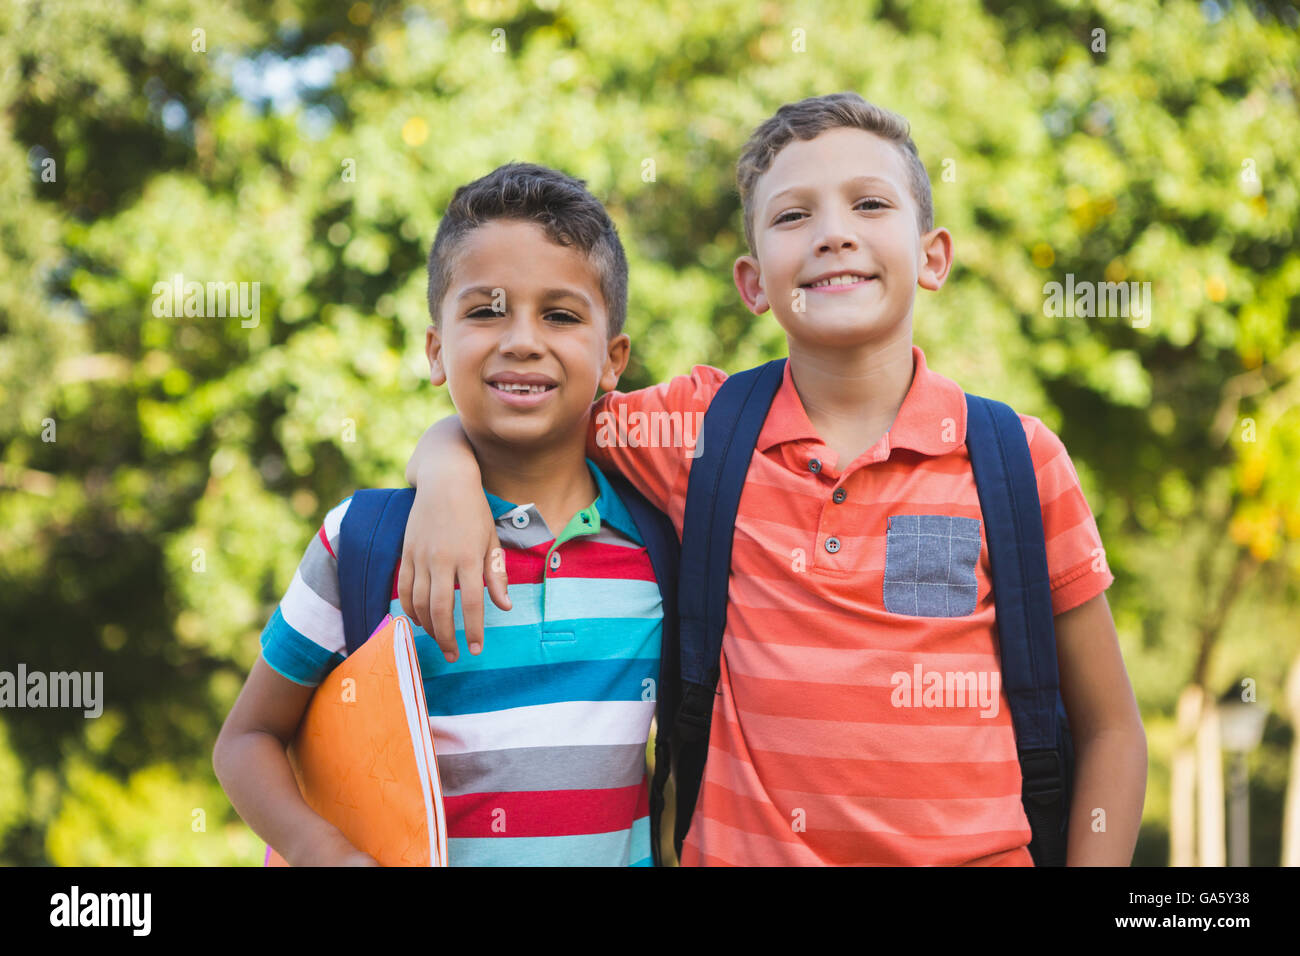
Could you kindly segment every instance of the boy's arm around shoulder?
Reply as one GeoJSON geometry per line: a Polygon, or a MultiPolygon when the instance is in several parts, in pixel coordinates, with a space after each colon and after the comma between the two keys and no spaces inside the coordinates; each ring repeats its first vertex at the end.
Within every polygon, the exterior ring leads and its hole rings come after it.
{"type": "Polygon", "coordinates": [[[377,861],[353,847],[338,829],[314,812],[301,795],[286,750],[316,689],[287,679],[271,668],[260,653],[213,747],[213,766],[217,777],[235,809],[247,824],[293,866],[330,865],[378,866],[377,861]]]}
{"type": "Polygon", "coordinates": [[[684,494],[684,475],[689,461],[698,456],[698,445],[704,417],[714,396],[728,377],[721,369],[697,364],[688,375],[679,375],[657,385],[629,392],[609,391],[594,404],[588,430],[586,453],[601,468],[619,473],[658,509],[671,514],[674,493],[684,494]]]}
{"type": "MultiPolygon", "coordinates": [[[[481,652],[484,642],[483,584],[493,602],[503,611],[510,611],[504,556],[491,512],[482,493],[480,469],[457,416],[449,416],[429,427],[420,438],[406,468],[406,478],[417,489],[405,532],[398,582],[398,596],[403,610],[435,640],[449,662],[459,658],[454,621],[456,586],[459,582],[465,640],[472,655],[481,652]]],[[[608,392],[594,405],[588,422],[587,453],[601,468],[619,471],[660,510],[666,510],[674,479],[698,437],[698,427],[713,395],[728,376],[710,366],[696,366],[691,373],[652,387],[631,392],[608,392]]]]}
{"type": "Polygon", "coordinates": [[[494,603],[503,611],[511,610],[504,556],[491,512],[483,493],[481,472],[473,450],[455,414],[430,426],[420,438],[406,468],[406,478],[417,489],[405,530],[398,579],[398,595],[404,612],[432,637],[449,662],[455,662],[459,653],[454,622],[456,584],[460,583],[461,607],[467,644],[472,654],[480,653],[484,639],[484,584],[494,603]]]}
{"type": "Polygon", "coordinates": [[[1130,866],[1140,827],[1147,775],[1147,744],[1139,710],[1123,661],[1111,613],[1104,592],[1054,618],[1061,691],[1070,724],[1075,754],[1074,785],[1068,832],[1067,866],[1103,865],[1130,866]]]}

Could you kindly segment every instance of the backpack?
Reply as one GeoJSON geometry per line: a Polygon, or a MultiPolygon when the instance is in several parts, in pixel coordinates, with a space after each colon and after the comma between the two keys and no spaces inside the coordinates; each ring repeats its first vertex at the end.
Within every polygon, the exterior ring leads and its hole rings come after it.
{"type": "MultiPolygon", "coordinates": [[[[338,544],[338,574],[347,653],[351,654],[362,645],[390,612],[394,576],[401,554],[406,525],[415,494],[414,488],[364,490],[355,492],[341,523],[338,544]]],[[[663,608],[662,652],[660,678],[655,689],[656,719],[661,728],[677,708],[678,643],[677,592],[680,546],[673,525],[621,476],[607,473],[606,477],[626,507],[642,537],[660,589],[663,608]]],[[[662,783],[649,797],[653,864],[662,866],[659,824],[663,807],[662,783]]],[[[656,740],[656,776],[659,769],[659,736],[656,740]]],[[[667,768],[666,741],[662,765],[667,768]]]]}
{"type": "MultiPolygon", "coordinates": [[[[1064,866],[1073,770],[1073,745],[1060,692],[1046,552],[1035,473],[1023,427],[1016,413],[1004,403],[967,394],[968,421],[966,442],[977,487],[991,564],[1003,682],[1010,706],[1022,776],[1022,803],[1033,835],[1028,849],[1036,866],[1064,866]]],[[[670,759],[676,785],[675,847],[679,855],[692,818],[704,771],[726,619],[732,540],[738,503],[758,435],[783,377],[785,358],[729,377],[714,397],[706,413],[690,474],[684,516],[680,574],[680,687],[673,690],[679,706],[659,720],[654,785],[661,792],[670,759]]]]}

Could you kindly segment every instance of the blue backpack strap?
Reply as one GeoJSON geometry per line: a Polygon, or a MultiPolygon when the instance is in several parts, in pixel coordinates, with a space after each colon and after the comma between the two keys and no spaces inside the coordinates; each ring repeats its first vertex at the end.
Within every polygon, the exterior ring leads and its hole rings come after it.
{"type": "Polygon", "coordinates": [[[1024,430],[1017,413],[1004,403],[967,394],[967,447],[979,496],[992,572],[1003,683],[1010,705],[1022,775],[1022,802],[1033,833],[1030,849],[1036,865],[1064,865],[1073,752],[1061,697],[1047,559],[1036,476],[1024,430]]]}
{"type": "Polygon", "coordinates": [[[661,847],[661,823],[665,802],[665,786],[672,762],[670,740],[674,714],[678,705],[679,627],[677,595],[681,544],[668,517],[653,506],[625,479],[616,473],[605,472],[607,478],[628,510],[643,539],[661,594],[663,609],[661,664],[660,675],[655,692],[657,729],[655,747],[655,764],[649,798],[652,858],[655,866],[663,865],[661,847]]]}
{"type": "Polygon", "coordinates": [[[341,523],[339,538],[338,573],[347,652],[351,654],[364,643],[389,612],[394,575],[401,555],[406,523],[415,496],[415,488],[362,490],[354,493],[341,523]]]}
{"type": "Polygon", "coordinates": [[[784,374],[785,358],[730,376],[715,395],[705,415],[689,479],[683,526],[679,596],[681,612],[680,704],[670,729],[675,761],[677,802],[674,841],[679,855],[698,798],[708,746],[713,704],[720,672],[721,645],[725,628],[733,535],[739,500],[757,439],[784,374]]]}

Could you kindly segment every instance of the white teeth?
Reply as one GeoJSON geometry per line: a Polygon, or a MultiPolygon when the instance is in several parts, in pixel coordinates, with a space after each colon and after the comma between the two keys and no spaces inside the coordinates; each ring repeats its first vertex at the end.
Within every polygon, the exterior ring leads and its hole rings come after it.
{"type": "Polygon", "coordinates": [[[812,283],[810,287],[814,288],[832,285],[843,285],[852,284],[867,278],[865,276],[854,274],[837,276],[812,283]]]}
{"type": "Polygon", "coordinates": [[[538,394],[546,391],[553,387],[544,385],[533,385],[510,383],[491,383],[494,388],[508,392],[522,394],[538,394]]]}

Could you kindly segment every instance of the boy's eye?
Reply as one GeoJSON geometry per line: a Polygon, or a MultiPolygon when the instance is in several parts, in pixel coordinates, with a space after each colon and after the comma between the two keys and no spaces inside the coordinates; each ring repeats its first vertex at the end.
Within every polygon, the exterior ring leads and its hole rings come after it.
{"type": "MultiPolygon", "coordinates": [[[[868,211],[878,211],[876,210],[887,208],[887,204],[882,200],[875,198],[868,198],[857,201],[854,208],[856,208],[866,205],[870,207],[868,211]]],[[[804,216],[806,214],[796,210],[792,210],[781,214],[774,219],[774,224],[780,224],[784,222],[793,221],[798,217],[804,216]]]]}
{"type": "MultiPolygon", "coordinates": [[[[578,317],[568,312],[559,310],[553,310],[544,314],[549,319],[557,320],[563,323],[577,323],[583,321],[578,317]]],[[[503,312],[494,311],[490,306],[481,306],[467,313],[468,318],[494,318],[502,316],[503,312]]]]}

